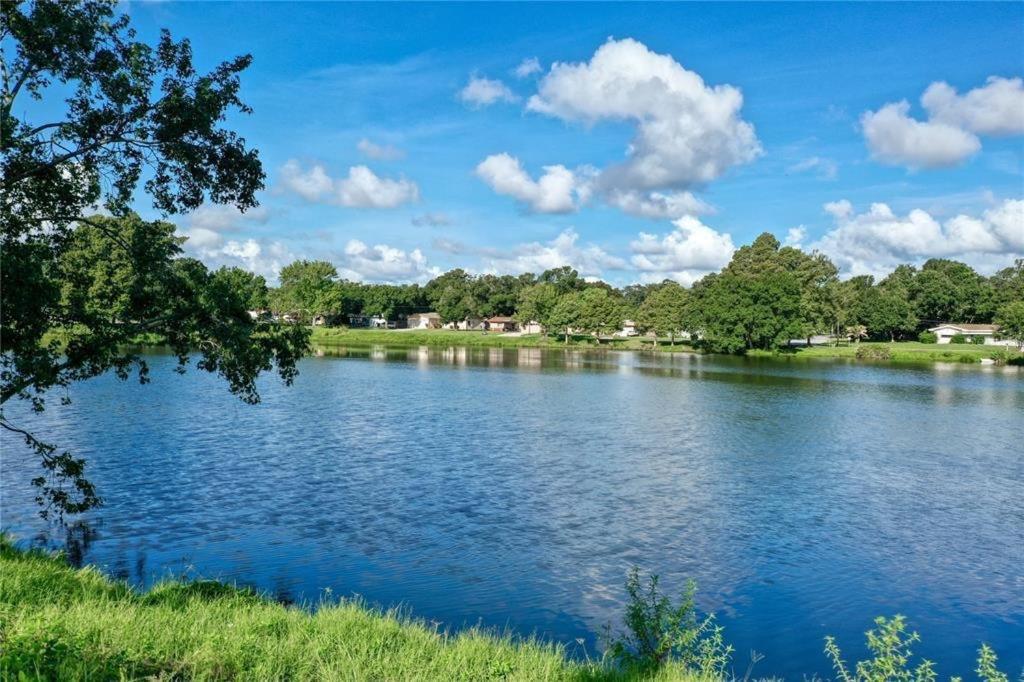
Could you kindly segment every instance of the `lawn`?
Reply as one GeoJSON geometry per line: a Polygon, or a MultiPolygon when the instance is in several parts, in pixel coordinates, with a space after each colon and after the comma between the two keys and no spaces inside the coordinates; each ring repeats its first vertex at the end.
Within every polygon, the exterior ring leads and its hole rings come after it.
{"type": "MultiPolygon", "coordinates": [[[[51,680],[166,679],[215,680],[634,680],[628,672],[615,670],[598,662],[570,660],[562,646],[477,630],[448,634],[394,611],[385,612],[351,601],[324,603],[315,611],[276,603],[253,592],[214,582],[165,582],[142,594],[91,569],[73,569],[57,556],[14,548],[8,539],[0,537],[0,679],[51,680]]],[[[649,679],[699,681],[700,677],[671,664],[649,679]]]]}

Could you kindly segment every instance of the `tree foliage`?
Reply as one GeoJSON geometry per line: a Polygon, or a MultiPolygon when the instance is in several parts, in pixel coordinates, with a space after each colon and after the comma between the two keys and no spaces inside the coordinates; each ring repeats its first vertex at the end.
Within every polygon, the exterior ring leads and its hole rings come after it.
{"type": "MultiPolygon", "coordinates": [[[[194,70],[188,41],[174,41],[166,30],[155,47],[137,41],[126,16],[115,16],[112,2],[65,3],[42,1],[0,4],[0,35],[3,41],[0,123],[4,193],[0,194],[0,279],[3,328],[0,379],[3,403],[18,397],[43,410],[47,391],[112,370],[125,379],[134,368],[142,382],[149,376],[145,361],[125,346],[141,334],[157,334],[174,350],[183,369],[195,349],[198,368],[224,376],[231,390],[250,403],[258,400],[255,376],[275,366],[286,384],[296,376],[296,361],[306,348],[306,332],[251,320],[246,310],[266,293],[260,282],[228,270],[210,274],[202,263],[181,257],[181,242],[170,223],[144,221],[130,210],[138,188],[143,190],[158,213],[169,214],[192,210],[208,201],[233,204],[241,210],[255,206],[264,176],[257,153],[223,123],[230,111],[249,112],[239,97],[239,75],[252,61],[246,54],[221,64],[205,75],[194,70]],[[16,111],[58,112],[44,120],[21,118],[13,112],[24,97],[48,102],[46,107],[19,106],[16,111]],[[95,215],[101,206],[110,216],[95,215]]],[[[0,425],[22,436],[39,457],[45,474],[35,480],[41,500],[59,513],[83,511],[100,501],[84,474],[84,462],[46,443],[2,414],[0,425]]]]}

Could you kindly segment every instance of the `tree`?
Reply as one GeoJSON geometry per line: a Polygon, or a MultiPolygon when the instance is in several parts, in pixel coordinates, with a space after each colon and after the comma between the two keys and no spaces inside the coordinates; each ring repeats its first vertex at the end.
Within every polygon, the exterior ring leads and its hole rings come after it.
{"type": "Polygon", "coordinates": [[[556,268],[550,269],[544,272],[537,278],[538,282],[554,284],[560,295],[583,290],[586,286],[586,281],[580,277],[577,271],[569,266],[563,266],[556,268]]]}
{"type": "Polygon", "coordinates": [[[526,323],[536,321],[546,328],[557,328],[562,325],[555,324],[552,315],[560,299],[558,290],[553,283],[538,283],[524,288],[520,291],[515,316],[520,323],[526,323]]]}
{"type": "Polygon", "coordinates": [[[911,283],[909,289],[910,298],[915,306],[915,315],[925,324],[937,324],[943,322],[985,322],[990,320],[993,313],[993,293],[990,282],[964,263],[945,259],[930,259],[924,264],[911,283]]]}
{"type": "Polygon", "coordinates": [[[709,286],[699,290],[700,322],[702,341],[709,349],[720,352],[736,353],[751,349],[769,349],[786,345],[790,339],[800,334],[802,330],[800,314],[800,283],[794,274],[786,272],[768,273],[755,277],[744,277],[726,272],[714,278],[709,286]]]}
{"type": "Polygon", "coordinates": [[[999,325],[999,333],[1002,337],[1014,340],[1017,344],[1018,350],[1024,349],[1024,300],[1017,300],[1005,304],[998,309],[994,322],[999,325]]]}
{"type": "Polygon", "coordinates": [[[591,332],[598,336],[604,333],[620,328],[625,317],[625,308],[624,303],[607,289],[602,287],[588,287],[579,293],[578,300],[579,310],[575,325],[585,331],[591,332]]]}
{"type": "MultiPolygon", "coordinates": [[[[250,112],[238,96],[239,76],[252,59],[238,56],[202,76],[194,70],[188,41],[175,42],[165,30],[155,48],[135,40],[126,16],[115,16],[112,2],[59,3],[43,1],[0,4],[2,59],[0,109],[3,191],[0,195],[0,278],[3,333],[0,361],[0,405],[18,397],[43,410],[46,391],[113,370],[123,379],[135,368],[141,381],[147,379],[148,365],[125,345],[142,333],[161,335],[185,367],[194,348],[199,355],[196,367],[223,375],[231,390],[250,403],[258,400],[255,377],[274,366],[287,384],[294,380],[297,359],[308,346],[305,332],[251,320],[244,310],[251,301],[230,274],[210,274],[200,262],[181,258],[180,241],[170,223],[143,221],[129,209],[141,184],[157,212],[167,215],[193,210],[208,201],[231,204],[242,210],[255,206],[264,175],[257,153],[222,123],[230,111],[250,112]],[[47,106],[16,106],[26,97],[46,100],[47,106]],[[53,115],[43,120],[18,117],[14,111],[53,115]],[[99,205],[114,217],[95,216],[99,205]],[[60,339],[45,336],[58,330],[60,339]]],[[[35,480],[39,500],[59,513],[84,511],[100,501],[84,474],[84,461],[37,438],[29,429],[14,425],[4,413],[0,425],[22,436],[39,458],[45,474],[35,480]]]]}
{"type": "Polygon", "coordinates": [[[574,329],[582,328],[582,293],[577,291],[559,296],[548,318],[551,328],[564,330],[564,340],[567,345],[574,329]]]}
{"type": "Polygon", "coordinates": [[[315,324],[317,319],[340,314],[343,306],[342,290],[337,281],[337,272],[335,267],[326,261],[297,260],[281,269],[279,277],[281,285],[277,292],[276,303],[280,312],[296,315],[300,321],[315,324]]]}
{"type": "Polygon", "coordinates": [[[689,297],[687,291],[680,285],[673,281],[666,281],[646,297],[638,311],[638,321],[643,329],[650,330],[658,334],[669,336],[670,344],[674,345],[674,338],[677,333],[682,330],[685,324],[689,297]]]}
{"type": "Polygon", "coordinates": [[[1003,269],[999,271],[988,280],[993,292],[993,303],[997,308],[1010,301],[1024,301],[1024,259],[1015,259],[1014,265],[1003,269]]]}
{"type": "Polygon", "coordinates": [[[463,269],[453,269],[431,280],[425,287],[425,295],[432,309],[439,314],[444,322],[460,322],[474,314],[475,303],[472,292],[472,276],[463,269]]]}
{"type": "Polygon", "coordinates": [[[877,286],[869,290],[862,303],[863,308],[860,316],[870,335],[888,337],[890,341],[895,341],[898,336],[911,333],[917,328],[918,322],[912,306],[901,289],[894,287],[877,286]]]}
{"type": "Polygon", "coordinates": [[[236,267],[223,267],[214,273],[214,276],[222,280],[234,291],[238,292],[240,297],[245,303],[247,310],[258,311],[266,310],[269,306],[268,288],[264,277],[236,267]]]}

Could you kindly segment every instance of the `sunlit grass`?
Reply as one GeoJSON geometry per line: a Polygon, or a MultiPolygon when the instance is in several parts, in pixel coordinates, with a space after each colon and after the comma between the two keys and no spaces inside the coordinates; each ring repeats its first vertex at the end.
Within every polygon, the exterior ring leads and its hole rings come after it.
{"type": "MultiPolygon", "coordinates": [[[[383,612],[352,601],[326,603],[313,610],[278,604],[254,593],[212,582],[163,583],[142,594],[89,568],[77,570],[50,554],[18,551],[6,539],[0,540],[0,679],[60,680],[157,679],[219,680],[614,680],[634,678],[627,672],[614,670],[600,663],[570,660],[562,646],[475,630],[449,635],[394,611],[383,612]]],[[[700,680],[698,676],[671,664],[645,680],[700,680]]]]}

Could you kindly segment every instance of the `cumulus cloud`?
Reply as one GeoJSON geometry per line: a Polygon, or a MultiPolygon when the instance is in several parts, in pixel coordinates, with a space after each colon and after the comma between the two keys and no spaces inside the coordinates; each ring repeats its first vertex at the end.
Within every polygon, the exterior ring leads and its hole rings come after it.
{"type": "Polygon", "coordinates": [[[788,229],[784,242],[785,245],[800,248],[802,243],[807,238],[807,229],[802,225],[788,229]]]}
{"type": "Polygon", "coordinates": [[[502,81],[473,75],[466,86],[459,92],[459,99],[466,104],[475,107],[482,107],[489,106],[498,102],[516,102],[518,98],[502,81]]]}
{"type": "Polygon", "coordinates": [[[919,263],[931,257],[950,257],[985,269],[991,264],[1004,264],[1024,254],[1024,200],[1011,199],[985,211],[979,216],[960,214],[942,223],[926,211],[917,208],[904,215],[896,215],[887,204],[873,203],[868,211],[856,214],[847,200],[826,205],[826,209],[835,218],[835,227],[812,246],[830,256],[843,272],[853,275],[866,274],[883,275],[901,262],[919,263]]]}
{"type": "MultiPolygon", "coordinates": [[[[716,179],[733,166],[750,162],[762,152],[752,125],[740,117],[743,99],[739,89],[729,85],[707,85],[699,75],[682,67],[671,55],[657,54],[638,41],[609,39],[584,63],[554,63],[526,104],[528,110],[566,121],[590,125],[604,121],[623,121],[634,125],[634,135],[626,151],[626,161],[600,170],[581,168],[571,171],[560,165],[547,167],[565,170],[558,175],[563,183],[573,174],[576,194],[580,196],[598,195],[611,205],[635,216],[662,219],[710,212],[708,206],[694,197],[690,190],[716,179]]],[[[573,193],[562,185],[559,213],[571,210],[565,198],[573,193]]]]}
{"type": "Polygon", "coordinates": [[[586,63],[555,63],[541,81],[537,93],[528,100],[527,109],[571,122],[628,121],[636,125],[635,136],[627,148],[627,162],[602,170],[600,181],[603,187],[624,190],[653,190],[682,189],[714,180],[732,166],[749,162],[762,152],[752,125],[739,116],[744,101],[740,90],[730,85],[708,86],[697,73],[687,70],[670,55],[656,54],[634,39],[608,40],[586,63]]]}
{"type": "Polygon", "coordinates": [[[526,78],[536,73],[543,71],[538,59],[534,57],[524,59],[513,71],[513,72],[516,77],[521,79],[526,78]]]}
{"type": "Polygon", "coordinates": [[[451,218],[446,214],[441,212],[433,213],[429,212],[421,215],[415,216],[411,219],[411,223],[417,227],[443,227],[451,224],[451,218]]]}
{"type": "Polygon", "coordinates": [[[390,145],[379,145],[363,137],[356,145],[358,151],[368,158],[375,160],[397,160],[405,157],[405,152],[397,147],[390,145]]]}
{"type": "Polygon", "coordinates": [[[440,274],[440,268],[430,266],[419,248],[408,251],[381,244],[370,246],[360,240],[355,239],[347,241],[338,268],[340,277],[357,281],[394,282],[426,281],[440,274]]]}
{"type": "Polygon", "coordinates": [[[886,105],[875,112],[865,112],[861,118],[862,129],[873,158],[887,164],[902,165],[912,168],[937,168],[957,165],[980,150],[981,144],[977,136],[956,126],[940,122],[915,120],[908,115],[910,105],[906,100],[886,105]]]}
{"type": "Polygon", "coordinates": [[[516,274],[526,272],[538,273],[548,269],[570,265],[584,276],[601,276],[606,269],[619,270],[629,267],[623,259],[608,253],[598,245],[579,245],[579,235],[571,228],[565,230],[552,240],[546,243],[534,242],[499,251],[495,250],[485,252],[483,260],[485,269],[492,272],[516,274]]]}
{"type": "Polygon", "coordinates": [[[816,156],[801,160],[787,169],[791,173],[795,173],[814,172],[820,179],[829,180],[835,180],[838,174],[838,165],[835,161],[831,159],[816,156]]]}
{"type": "Polygon", "coordinates": [[[569,213],[577,209],[577,199],[581,197],[577,174],[561,165],[543,166],[543,174],[535,181],[525,170],[517,158],[505,153],[490,155],[476,167],[476,174],[497,193],[514,197],[532,212],[543,213],[569,213]]]}
{"type": "Polygon", "coordinates": [[[189,238],[184,247],[186,252],[202,260],[208,267],[215,268],[223,266],[238,267],[263,276],[270,284],[275,284],[282,267],[296,258],[282,242],[252,238],[235,240],[225,240],[221,234],[204,228],[194,228],[187,233],[189,238]]]}
{"type": "Polygon", "coordinates": [[[285,189],[293,192],[312,202],[324,201],[349,207],[364,208],[391,208],[419,200],[419,189],[416,183],[402,178],[395,180],[378,176],[366,166],[362,165],[350,167],[347,177],[337,179],[331,178],[321,164],[314,164],[309,170],[304,170],[299,162],[292,158],[281,169],[281,184],[285,189]]]}
{"type": "Polygon", "coordinates": [[[921,99],[922,106],[929,112],[930,119],[962,128],[981,135],[1024,135],[1024,81],[1020,78],[1007,79],[993,76],[988,79],[985,86],[973,89],[962,95],[958,95],[956,89],[944,82],[932,83],[926,90],[921,99]]]}
{"type": "Polygon", "coordinates": [[[265,207],[259,206],[251,208],[244,212],[231,205],[204,204],[188,215],[188,230],[192,231],[199,230],[218,232],[225,232],[236,231],[245,225],[262,224],[266,223],[269,218],[269,212],[265,207]]]}
{"type": "Polygon", "coordinates": [[[1020,78],[1007,79],[993,76],[988,79],[985,86],[973,89],[962,95],[946,82],[933,82],[921,96],[921,104],[929,116],[923,121],[912,118],[909,114],[910,105],[906,100],[887,104],[878,110],[865,112],[861,117],[861,125],[872,157],[884,163],[906,166],[913,169],[949,167],[961,163],[981,149],[980,135],[1024,135],[1024,81],[1020,78]]]}
{"type": "Polygon", "coordinates": [[[674,221],[675,230],[667,234],[658,235],[641,232],[638,238],[630,243],[631,264],[642,273],[642,281],[661,281],[667,277],[688,285],[712,271],[717,271],[728,263],[735,249],[731,236],[717,231],[691,216],[685,216],[674,221]]]}
{"type": "Polygon", "coordinates": [[[628,191],[612,190],[606,194],[605,199],[609,204],[617,207],[626,213],[634,216],[656,219],[670,219],[688,215],[700,215],[714,213],[714,208],[701,200],[688,191],[671,192],[667,193],[657,192],[642,193],[637,191],[628,191]]]}

